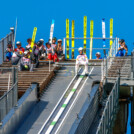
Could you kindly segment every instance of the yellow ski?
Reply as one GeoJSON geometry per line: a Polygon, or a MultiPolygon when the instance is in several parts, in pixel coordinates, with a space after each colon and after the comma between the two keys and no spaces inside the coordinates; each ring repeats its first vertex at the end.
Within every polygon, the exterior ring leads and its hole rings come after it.
{"type": "MultiPolygon", "coordinates": [[[[66,19],[66,38],[69,38],[69,19],[66,19]]],[[[69,39],[66,39],[67,47],[67,59],[69,59],[69,39]]]]}
{"type": "MultiPolygon", "coordinates": [[[[110,38],[113,38],[113,19],[110,19],[110,38]]],[[[111,56],[112,51],[111,53],[112,49],[112,46],[113,42],[114,41],[110,40],[110,55],[109,55],[111,58],[112,54],[111,56]]]]}
{"type": "Polygon", "coordinates": [[[37,29],[37,27],[34,27],[32,38],[31,45],[31,50],[33,48],[35,40],[37,29]]]}
{"type": "Polygon", "coordinates": [[[73,37],[74,39],[75,36],[75,22],[76,21],[72,20],[72,59],[74,59],[74,45],[75,45],[73,37]]]}
{"type": "Polygon", "coordinates": [[[93,31],[94,23],[92,19],[90,22],[90,56],[89,56],[91,60],[92,58],[92,53],[93,41],[93,31]]]}
{"type": "MultiPolygon", "coordinates": [[[[86,38],[87,34],[87,16],[84,16],[84,38],[86,38]]],[[[86,39],[84,39],[84,52],[86,55],[86,39]]]]}

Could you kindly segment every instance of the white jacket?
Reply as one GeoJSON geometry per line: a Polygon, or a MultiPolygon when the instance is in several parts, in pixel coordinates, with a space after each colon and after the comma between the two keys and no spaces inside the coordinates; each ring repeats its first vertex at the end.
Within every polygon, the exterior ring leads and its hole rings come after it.
{"type": "Polygon", "coordinates": [[[80,55],[78,55],[76,59],[76,64],[88,64],[88,59],[86,55],[84,54],[80,55]]]}

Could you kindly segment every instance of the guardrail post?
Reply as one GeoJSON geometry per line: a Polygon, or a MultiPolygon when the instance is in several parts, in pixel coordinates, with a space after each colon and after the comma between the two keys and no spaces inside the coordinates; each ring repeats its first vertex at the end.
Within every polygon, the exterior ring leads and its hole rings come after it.
{"type": "Polygon", "coordinates": [[[2,39],[2,64],[4,61],[4,39],[2,39]]]}
{"type": "Polygon", "coordinates": [[[7,45],[9,41],[9,35],[7,33],[7,45]]]}
{"type": "MultiPolygon", "coordinates": [[[[134,87],[131,87],[131,133],[133,134],[134,132],[134,87]]],[[[133,51],[131,53],[131,77],[133,80],[134,76],[134,48],[133,51]]]]}
{"type": "Polygon", "coordinates": [[[130,78],[134,78],[134,51],[132,52],[131,53],[131,71],[132,77],[130,78]]]}
{"type": "MultiPolygon", "coordinates": [[[[65,54],[65,52],[66,48],[65,47],[66,39],[64,37],[63,48],[63,54],[65,54]]],[[[65,55],[65,56],[66,56],[67,55],[65,55]]]]}
{"type": "Polygon", "coordinates": [[[17,72],[15,67],[12,67],[12,86],[15,84],[16,80],[16,72],[17,72]]]}
{"type": "Polygon", "coordinates": [[[108,59],[106,57],[106,83],[107,83],[108,71],[108,59]]]}
{"type": "Polygon", "coordinates": [[[37,98],[39,102],[40,100],[40,88],[39,83],[35,82],[30,83],[32,84],[36,84],[37,86],[37,98]]]}

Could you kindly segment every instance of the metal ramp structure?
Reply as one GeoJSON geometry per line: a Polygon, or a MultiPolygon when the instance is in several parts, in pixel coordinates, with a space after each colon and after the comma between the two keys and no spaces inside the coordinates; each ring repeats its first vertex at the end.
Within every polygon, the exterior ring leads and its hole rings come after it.
{"type": "MultiPolygon", "coordinates": [[[[11,131],[6,133],[27,134],[42,134],[46,133],[59,134],[63,133],[68,134],[82,134],[103,134],[112,133],[114,128],[118,112],[119,111],[120,99],[119,95],[121,95],[122,90],[120,86],[125,86],[130,87],[134,86],[134,81],[133,77],[134,71],[134,59],[133,55],[125,57],[115,57],[118,47],[118,38],[109,38],[109,40],[113,40],[113,46],[111,50],[113,57],[109,57],[109,52],[107,58],[102,60],[95,60],[93,59],[89,60],[89,75],[87,76],[84,75],[84,70],[82,67],[79,71],[80,75],[76,76],[74,72],[75,60],[65,60],[63,56],[60,63],[50,64],[46,64],[46,61],[40,61],[40,66],[32,72],[22,71],[24,72],[18,72],[17,83],[20,100],[13,107],[9,112],[9,113],[1,122],[0,133],[6,132],[4,125],[11,131]],[[30,84],[34,82],[35,86],[30,84]],[[16,125],[17,127],[11,128],[16,125]],[[21,114],[23,116],[20,118],[21,114]],[[14,122],[17,120],[19,122],[14,122]]],[[[3,62],[0,68],[4,69],[5,67],[10,68],[12,67],[10,63],[3,62]]],[[[3,94],[7,89],[7,82],[8,77],[4,80],[0,84],[6,84],[5,90],[3,88],[3,94]]],[[[64,53],[66,49],[66,45],[65,43],[68,38],[64,38],[64,53]]],[[[102,38],[92,38],[93,39],[102,40],[102,38]]],[[[105,48],[101,48],[101,50],[106,50],[105,48]]],[[[129,88],[124,91],[129,91],[129,88]]],[[[8,93],[5,97],[8,98],[8,93]]],[[[91,38],[86,38],[90,40],[91,38]]],[[[88,50],[91,48],[87,48],[88,50]]],[[[12,86],[12,79],[11,84],[12,86]]]]}
{"type": "MultiPolygon", "coordinates": [[[[90,61],[90,69],[92,69],[91,74],[87,77],[83,78],[82,82],[79,87],[75,92],[75,93],[67,106],[61,103],[64,100],[60,99],[61,95],[65,100],[69,95],[70,89],[74,91],[73,86],[78,81],[73,78],[74,72],[74,61],[67,61],[63,63],[59,63],[60,67],[61,67],[59,71],[55,77],[53,81],[48,87],[45,93],[42,95],[41,100],[34,108],[30,113],[30,114],[25,121],[17,131],[16,134],[27,133],[31,134],[36,133],[40,134],[44,133],[48,134],[50,133],[55,134],[66,133],[72,134],[76,133],[79,134],[83,133],[96,134],[103,134],[112,133],[118,111],[119,111],[119,99],[120,101],[119,95],[121,92],[120,86],[124,81],[129,82],[127,81],[132,81],[131,76],[132,72],[131,67],[132,69],[131,63],[132,61],[130,55],[129,57],[117,58],[111,58],[103,60],[96,61],[94,60],[90,61]],[[60,108],[64,108],[65,110],[58,118],[57,116],[60,108]],[[75,83],[69,88],[69,91],[64,90],[73,83],[75,83]],[[111,84],[111,88],[106,87],[109,84],[111,84]],[[43,110],[43,100],[45,102],[43,110]],[[85,83],[85,78],[87,80],[85,83]],[[74,82],[71,80],[75,80],[74,82]],[[38,110],[40,111],[39,114],[38,110]],[[101,108],[100,106],[101,103],[101,108]]],[[[130,84],[128,83],[127,87],[130,84]]]]}
{"type": "MultiPolygon", "coordinates": [[[[88,103],[85,101],[91,101],[91,102],[95,106],[92,106],[96,109],[94,112],[94,116],[98,109],[98,92],[99,84],[96,86],[94,91],[91,90],[93,81],[100,80],[101,78],[101,67],[95,67],[91,68],[89,76],[84,78],[81,74],[81,76],[82,80],[78,86],[79,88],[75,90],[76,89],[73,89],[74,84],[75,81],[79,81],[79,78],[73,78],[74,73],[74,69],[71,67],[65,67],[65,70],[69,70],[64,72],[64,70],[60,71],[57,74],[54,79],[52,83],[48,88],[50,90],[46,90],[45,94],[40,98],[41,100],[30,113],[30,114],[25,121],[25,123],[21,125],[20,129],[16,132],[20,134],[23,133],[48,133],[49,126],[54,126],[54,127],[51,132],[52,133],[69,133],[69,130],[70,132],[75,121],[82,118],[80,114],[83,110],[82,109],[85,104],[85,112],[82,113],[84,117],[84,113],[88,110],[88,106],[84,103],[88,103]],[[75,92],[75,93],[69,102],[69,103],[65,110],[60,117],[58,121],[54,123],[53,119],[55,118],[53,117],[58,115],[58,109],[60,109],[63,105],[65,109],[65,104],[60,104],[64,100],[68,99],[69,95],[71,92],[75,92]],[[63,96],[63,100],[59,103],[58,103],[61,96],[63,96]],[[96,94],[96,101],[93,101],[94,97],[94,94],[96,94]],[[43,102],[44,104],[45,109],[39,109],[43,107],[43,102]],[[66,91],[65,93],[65,89],[69,89],[66,91]],[[69,88],[68,85],[72,86],[69,88]]],[[[87,128],[86,132],[88,130],[88,126],[87,128]]]]}

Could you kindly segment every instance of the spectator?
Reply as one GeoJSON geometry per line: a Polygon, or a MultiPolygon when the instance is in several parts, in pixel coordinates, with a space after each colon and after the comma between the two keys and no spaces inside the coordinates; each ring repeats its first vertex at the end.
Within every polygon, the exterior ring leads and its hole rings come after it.
{"type": "Polygon", "coordinates": [[[19,41],[16,42],[17,48],[16,47],[15,52],[17,52],[22,55],[24,53],[25,49],[21,46],[21,42],[19,41]]]}
{"type": "Polygon", "coordinates": [[[85,67],[85,75],[88,75],[88,59],[86,55],[84,54],[83,53],[83,48],[81,47],[78,49],[79,53],[79,54],[76,59],[76,62],[75,71],[77,75],[78,71],[79,65],[84,65],[85,67]]]}
{"type": "Polygon", "coordinates": [[[17,65],[18,64],[20,60],[23,55],[25,49],[22,47],[21,46],[21,42],[19,41],[16,42],[17,47],[13,53],[11,61],[12,63],[12,65],[17,65]]]}
{"type": "Polygon", "coordinates": [[[39,64],[40,52],[40,48],[42,44],[39,40],[37,43],[37,44],[34,45],[33,50],[30,57],[32,62],[33,63],[34,63],[36,68],[37,68],[39,64]]]}
{"type": "Polygon", "coordinates": [[[40,50],[39,51],[40,55],[40,59],[44,59],[46,56],[46,49],[44,45],[44,39],[40,39],[39,41],[41,42],[40,50]]]}
{"type": "Polygon", "coordinates": [[[54,48],[50,46],[52,45],[48,42],[46,44],[46,49],[47,57],[49,60],[53,60],[55,63],[56,61],[59,62],[58,56],[57,55],[54,51],[54,48]]]}
{"type": "Polygon", "coordinates": [[[12,52],[13,50],[12,43],[13,42],[9,41],[7,46],[6,53],[6,61],[10,61],[12,57],[12,52]]]}
{"type": "Polygon", "coordinates": [[[38,41],[42,42],[42,45],[44,45],[44,39],[41,39],[38,41]]]}
{"type": "Polygon", "coordinates": [[[26,50],[30,51],[31,49],[31,43],[32,39],[30,38],[28,38],[27,41],[28,45],[26,46],[26,50]]]}
{"type": "Polygon", "coordinates": [[[119,42],[120,46],[116,55],[117,57],[126,56],[127,56],[128,50],[126,43],[125,45],[125,40],[123,39],[122,38],[119,42]]]}
{"type": "Polygon", "coordinates": [[[63,53],[62,40],[60,39],[59,38],[58,43],[56,50],[58,56],[62,56],[63,54],[63,53]]]}
{"type": "Polygon", "coordinates": [[[102,59],[101,54],[102,53],[98,52],[96,54],[96,59],[102,59]]]}
{"type": "Polygon", "coordinates": [[[21,58],[20,63],[20,71],[24,70],[28,70],[33,71],[33,64],[31,64],[31,62],[29,58],[28,57],[28,51],[25,51],[24,54],[25,55],[21,58]]]}
{"type": "Polygon", "coordinates": [[[52,42],[52,46],[55,50],[57,46],[56,42],[57,40],[57,38],[56,37],[53,37],[52,42]]]}

